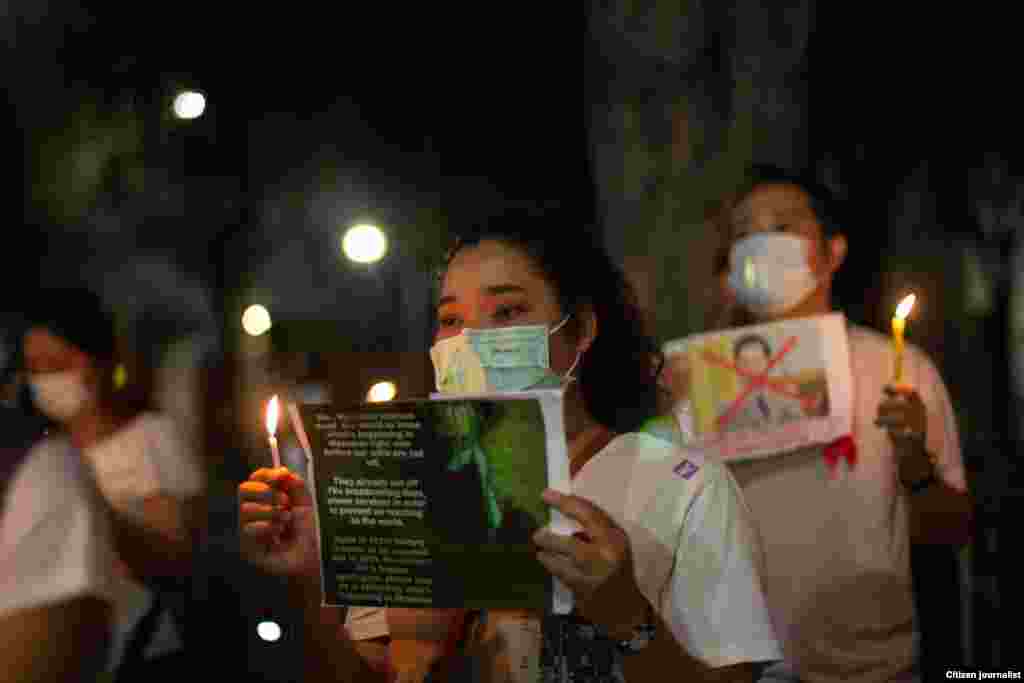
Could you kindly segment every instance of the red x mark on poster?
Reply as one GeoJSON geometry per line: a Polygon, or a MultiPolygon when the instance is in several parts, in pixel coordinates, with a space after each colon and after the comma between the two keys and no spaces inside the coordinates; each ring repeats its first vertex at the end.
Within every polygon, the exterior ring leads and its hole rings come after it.
{"type": "Polygon", "coordinates": [[[720,429],[727,425],[733,420],[745,401],[755,389],[763,387],[772,391],[803,401],[802,397],[787,387],[785,381],[768,377],[768,373],[797,345],[798,341],[797,337],[789,337],[779,351],[768,362],[763,372],[759,373],[753,373],[737,367],[735,363],[722,358],[711,352],[705,351],[702,355],[707,362],[728,368],[749,380],[747,385],[741,393],[722,415],[717,418],[717,424],[720,429]]]}

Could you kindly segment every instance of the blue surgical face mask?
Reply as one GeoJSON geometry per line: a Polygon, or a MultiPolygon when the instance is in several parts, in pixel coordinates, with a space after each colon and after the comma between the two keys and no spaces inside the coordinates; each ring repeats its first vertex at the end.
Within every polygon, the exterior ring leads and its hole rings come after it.
{"type": "Polygon", "coordinates": [[[549,337],[560,329],[570,319],[568,315],[550,330],[546,325],[513,326],[485,329],[464,329],[460,334],[438,341],[429,351],[434,365],[437,389],[444,394],[487,393],[512,392],[544,387],[559,387],[573,379],[572,374],[581,357],[579,353],[565,377],[553,374],[550,369],[549,337]]]}

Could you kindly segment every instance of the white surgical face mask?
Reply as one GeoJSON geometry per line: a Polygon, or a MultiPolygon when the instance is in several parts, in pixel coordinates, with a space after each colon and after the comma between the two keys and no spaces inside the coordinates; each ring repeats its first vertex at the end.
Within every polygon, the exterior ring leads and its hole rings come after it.
{"type": "Polygon", "coordinates": [[[564,378],[550,372],[549,337],[560,329],[569,319],[568,315],[551,330],[545,325],[514,326],[485,329],[465,329],[459,334],[439,341],[429,350],[435,370],[436,387],[440,393],[448,394],[512,392],[548,386],[558,387],[574,379],[571,375],[580,359],[579,353],[564,378]]]}
{"type": "Polygon", "coordinates": [[[66,422],[77,415],[90,400],[90,392],[79,373],[75,371],[32,374],[29,381],[34,402],[43,414],[58,422],[66,422]]]}
{"type": "Polygon", "coordinates": [[[806,258],[808,240],[794,235],[775,233],[755,233],[740,240],[733,246],[730,256],[729,286],[734,290],[737,302],[753,314],[776,315],[789,311],[804,301],[818,286],[818,280],[811,271],[806,258]]]}

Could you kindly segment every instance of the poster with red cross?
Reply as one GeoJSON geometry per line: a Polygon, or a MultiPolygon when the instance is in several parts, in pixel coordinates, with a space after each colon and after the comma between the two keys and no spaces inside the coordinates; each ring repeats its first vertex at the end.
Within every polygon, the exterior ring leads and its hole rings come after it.
{"type": "Polygon", "coordinates": [[[691,446],[702,448],[725,460],[745,460],[772,456],[810,445],[831,443],[851,433],[853,403],[850,365],[845,318],[837,313],[705,333],[668,342],[664,347],[666,358],[664,381],[671,390],[684,387],[682,399],[686,423],[683,430],[691,446]]]}

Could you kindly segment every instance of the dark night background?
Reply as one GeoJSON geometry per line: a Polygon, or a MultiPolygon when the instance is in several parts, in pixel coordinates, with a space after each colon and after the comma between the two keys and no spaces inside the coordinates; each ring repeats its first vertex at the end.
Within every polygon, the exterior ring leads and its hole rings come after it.
{"type": "Polygon", "coordinates": [[[289,640],[263,645],[250,626],[259,615],[284,612],[273,600],[273,582],[244,568],[232,550],[234,484],[264,458],[256,412],[288,351],[324,351],[315,367],[341,397],[361,397],[370,379],[398,371],[402,396],[429,391],[430,273],[453,229],[516,205],[559,210],[571,220],[596,224],[639,288],[662,341],[700,329],[711,281],[708,256],[718,241],[701,219],[707,202],[730,187],[747,161],[768,161],[815,171],[849,200],[850,255],[836,293],[851,318],[882,330],[903,288],[919,291],[923,305],[909,325],[909,339],[933,353],[954,397],[977,510],[977,539],[960,562],[972,574],[960,602],[957,563],[946,551],[924,551],[915,559],[927,659],[1005,667],[1016,660],[1004,623],[1019,616],[1019,583],[1010,579],[1011,522],[1020,511],[1019,390],[1013,383],[1023,319],[1018,228],[1024,224],[1015,45],[1008,16],[968,6],[943,11],[793,1],[772,9],[744,0],[717,3],[599,2],[413,8],[402,3],[322,8],[303,3],[235,7],[189,2],[159,5],[14,0],[0,6],[0,72],[8,89],[3,115],[7,262],[0,279],[0,312],[18,309],[33,285],[76,273],[100,283],[121,312],[143,366],[165,364],[177,341],[188,339],[185,365],[197,383],[202,445],[224,503],[211,511],[211,533],[194,609],[208,616],[195,640],[272,681],[284,670],[289,640]],[[337,249],[341,230],[360,219],[374,221],[388,233],[393,251],[373,268],[345,264],[337,249]],[[273,349],[243,338],[237,320],[252,302],[264,303],[274,314],[273,349]],[[208,110],[194,122],[170,116],[171,99],[183,87],[205,92],[208,110]]]}

